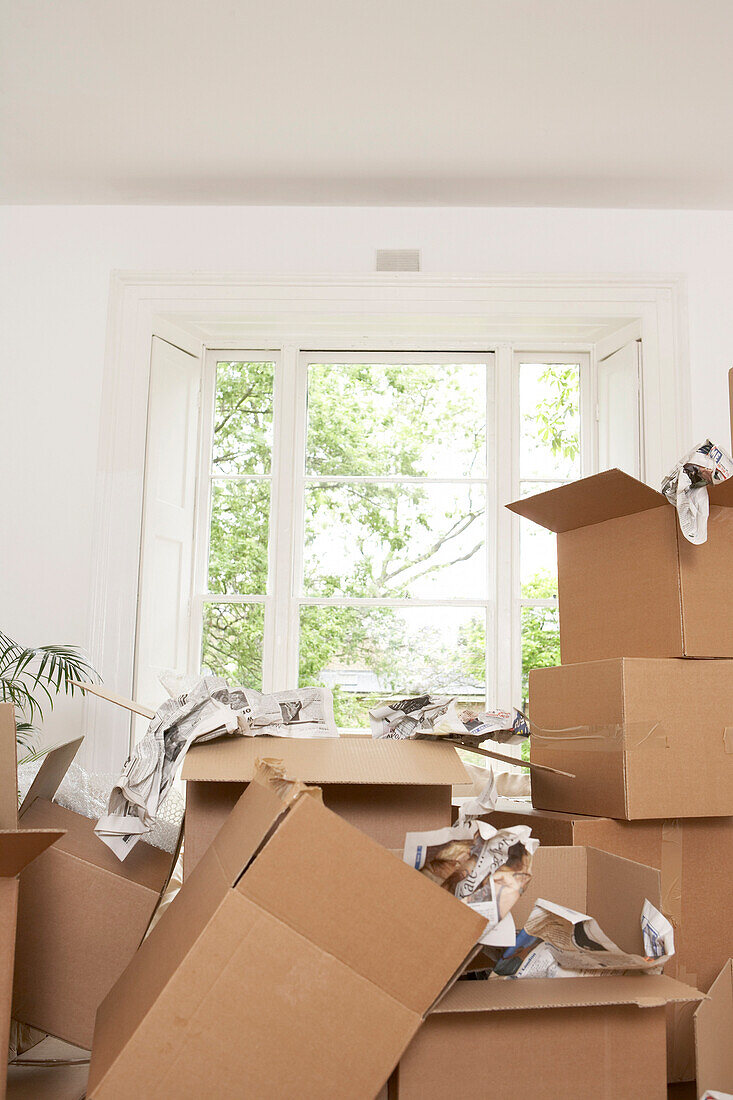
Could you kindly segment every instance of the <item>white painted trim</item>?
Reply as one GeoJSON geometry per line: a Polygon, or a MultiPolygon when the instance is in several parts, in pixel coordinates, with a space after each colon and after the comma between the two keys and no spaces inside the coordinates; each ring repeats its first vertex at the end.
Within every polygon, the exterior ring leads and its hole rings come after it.
{"type": "MultiPolygon", "coordinates": [[[[515,340],[522,325],[544,317],[545,330],[520,343],[548,349],[579,348],[580,342],[562,336],[570,319],[594,322],[638,319],[644,339],[644,434],[648,477],[655,484],[686,445],[690,387],[687,353],[686,284],[681,276],[558,275],[460,276],[396,273],[294,276],[117,272],[111,276],[94,524],[91,649],[93,660],[110,688],[129,696],[132,684],[151,336],[159,335],[194,355],[229,342],[213,333],[227,318],[247,327],[246,339],[239,330],[229,346],[277,349],[283,346],[372,348],[378,333],[380,350],[414,350],[417,344],[441,350],[495,350],[503,340],[515,340]]],[[[85,766],[100,771],[115,771],[127,753],[126,722],[87,695],[85,766]]],[[[292,669],[292,638],[287,642],[292,669]]]]}

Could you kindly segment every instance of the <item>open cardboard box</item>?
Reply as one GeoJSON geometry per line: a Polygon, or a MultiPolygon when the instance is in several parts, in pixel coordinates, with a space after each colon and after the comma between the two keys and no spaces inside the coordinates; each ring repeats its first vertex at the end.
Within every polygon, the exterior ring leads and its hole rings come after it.
{"type": "MultiPolygon", "coordinates": [[[[647,1100],[666,1100],[665,1010],[670,1003],[700,1001],[702,994],[664,974],[556,979],[458,981],[434,1009],[405,1052],[390,1083],[390,1100],[443,1100],[451,1095],[466,1100],[485,1100],[489,1096],[551,1100],[586,1100],[590,1097],[617,1100],[643,1096],[647,1100]]],[[[622,949],[643,953],[640,915],[645,897],[660,906],[659,871],[591,848],[539,848],[533,858],[533,877],[523,897],[514,905],[513,916],[521,928],[537,898],[543,897],[594,916],[604,930],[622,949]]]]}
{"type": "MultiPolygon", "coordinates": [[[[18,828],[18,807],[15,712],[11,703],[1,703],[0,708],[0,1050],[7,1051],[9,1042],[19,883],[17,875],[64,835],[58,828],[18,828]]],[[[0,1100],[5,1100],[6,1078],[4,1067],[0,1072],[0,1100]]]]}
{"type": "Polygon", "coordinates": [[[440,829],[451,824],[452,784],[466,784],[469,777],[453,745],[424,741],[375,740],[367,736],[315,739],[260,737],[224,738],[190,747],[183,765],[182,778],[187,781],[184,863],[186,875],[195,867],[254,775],[257,759],[272,757],[281,762],[288,777],[320,785],[325,805],[387,848],[402,849],[407,831],[440,829]]]}
{"type": "MultiPolygon", "coordinates": [[[[628,822],[541,810],[510,800],[499,800],[496,811],[485,818],[496,828],[527,824],[543,846],[586,845],[660,869],[662,910],[674,925],[676,954],[666,968],[666,973],[706,993],[726,960],[733,954],[733,895],[730,870],[733,865],[733,817],[659,820],[628,822]]],[[[687,1081],[695,1078],[695,1061],[692,1004],[673,1004],[667,1011],[668,1081],[687,1081]]]]}
{"type": "MultiPolygon", "coordinates": [[[[19,811],[21,826],[37,830],[53,830],[60,840],[22,872],[20,883],[12,1013],[19,1021],[86,1049],[91,1047],[95,1016],[98,1005],[127,965],[143,938],[171,872],[175,856],[141,842],[122,864],[94,833],[94,821],[52,802],[54,796],[81,743],[81,738],[48,751],[19,811]]],[[[5,752],[13,730],[0,730],[0,742],[5,752]]],[[[17,806],[17,786],[12,768],[13,797],[17,806]]]]}
{"type": "Polygon", "coordinates": [[[733,1095],[733,959],[729,959],[710,989],[707,1000],[700,1005],[695,1013],[694,1020],[698,1071],[697,1080],[699,1093],[701,1097],[708,1091],[733,1095]]]}
{"type": "Polygon", "coordinates": [[[250,783],[212,843],[101,1006],[97,1018],[88,1088],[88,1100],[127,1100],[132,1096],[154,1096],[159,1100],[255,1097],[344,1099],[376,1097],[428,1011],[472,955],[485,921],[323,805],[319,789],[259,778],[250,783]]]}
{"type": "Polygon", "coordinates": [[[561,659],[564,664],[620,656],[681,657],[733,657],[733,619],[729,612],[733,599],[733,478],[709,489],[710,511],[706,544],[690,545],[679,530],[676,509],[657,491],[615,468],[509,504],[510,510],[557,533],[561,659]]]}
{"type": "Polygon", "coordinates": [[[733,814],[733,660],[700,661],[640,658],[617,658],[531,670],[529,678],[529,709],[532,732],[530,743],[532,761],[575,773],[573,779],[538,769],[532,772],[532,802],[539,808],[625,819],[728,816],[733,814]]]}

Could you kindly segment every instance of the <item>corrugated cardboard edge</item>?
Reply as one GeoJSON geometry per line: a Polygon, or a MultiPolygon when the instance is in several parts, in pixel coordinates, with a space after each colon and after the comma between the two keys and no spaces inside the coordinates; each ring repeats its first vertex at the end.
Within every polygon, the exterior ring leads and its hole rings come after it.
{"type": "Polygon", "coordinates": [[[630,1005],[645,1008],[663,1007],[669,1004],[698,1002],[704,999],[704,995],[697,990],[665,975],[643,975],[639,976],[602,976],[598,977],[549,979],[538,978],[458,982],[434,1010],[438,1013],[533,1010],[545,1010],[558,1008],[630,1005]]]}
{"type": "Polygon", "coordinates": [[[701,1095],[707,1089],[733,1094],[733,959],[729,959],[709,990],[707,999],[700,1005],[694,1015],[694,1021],[698,1091],[701,1095]]]}

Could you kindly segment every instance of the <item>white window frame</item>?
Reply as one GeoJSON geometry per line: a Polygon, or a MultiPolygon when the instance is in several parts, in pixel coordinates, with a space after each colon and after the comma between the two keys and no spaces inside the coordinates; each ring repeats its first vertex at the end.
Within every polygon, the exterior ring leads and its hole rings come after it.
{"type": "MultiPolygon", "coordinates": [[[[541,349],[523,351],[523,345],[504,344],[500,348],[405,351],[376,347],[359,351],[304,351],[294,344],[276,350],[259,348],[207,349],[204,359],[201,440],[188,672],[199,673],[205,603],[264,604],[263,691],[279,690],[298,683],[300,609],[305,606],[462,606],[483,611],[486,628],[486,689],[488,704],[509,707],[521,701],[521,609],[525,606],[557,606],[557,600],[527,600],[520,596],[519,528],[504,505],[520,495],[520,430],[519,379],[521,362],[578,363],[580,369],[581,477],[596,471],[597,443],[595,363],[588,349],[556,351],[541,349]],[[304,491],[309,479],[304,466],[307,419],[307,372],[309,363],[361,363],[380,359],[401,364],[454,362],[487,363],[486,417],[487,429],[487,464],[485,477],[468,479],[415,478],[421,482],[473,482],[482,484],[486,490],[487,594],[483,599],[396,598],[386,599],[305,596],[300,590],[304,536],[304,491]],[[266,594],[224,595],[207,592],[208,558],[211,519],[210,484],[219,478],[233,480],[270,479],[271,491],[268,581],[266,594]],[[211,472],[216,374],[219,361],[266,361],[274,363],[273,432],[275,442],[271,475],[216,475],[211,472]],[[289,455],[282,441],[294,440],[289,455]],[[490,463],[492,450],[503,460],[490,463]]],[[[404,476],[367,478],[373,482],[406,482],[404,476]]]]}
{"type": "MultiPolygon", "coordinates": [[[[301,341],[301,346],[367,346],[376,329],[391,332],[385,347],[411,348],[405,333],[438,350],[456,346],[456,335],[471,340],[473,349],[495,346],[498,351],[522,332],[524,348],[583,346],[599,358],[634,336],[643,339],[644,478],[654,486],[690,443],[690,385],[686,278],[676,274],[619,275],[614,273],[451,275],[392,273],[342,275],[120,271],[111,274],[100,422],[97,487],[94,504],[89,646],[93,662],[110,688],[129,697],[133,689],[151,339],[156,335],[203,359],[205,348],[267,348],[301,341]]],[[[125,712],[87,695],[84,702],[82,763],[91,771],[117,771],[130,746],[131,727],[125,712]]]]}

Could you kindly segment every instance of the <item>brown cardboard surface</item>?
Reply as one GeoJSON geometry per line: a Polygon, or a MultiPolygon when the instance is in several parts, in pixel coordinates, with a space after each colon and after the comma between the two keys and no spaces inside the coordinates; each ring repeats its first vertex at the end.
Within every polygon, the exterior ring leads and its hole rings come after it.
{"type": "MultiPolygon", "coordinates": [[[[482,1100],[491,1095],[544,1100],[585,1100],[589,1097],[620,1100],[641,1096],[662,1100],[666,1097],[665,1012],[669,1004],[699,1001],[699,992],[665,975],[571,979],[457,982],[437,1005],[404,1054],[391,1083],[390,1100],[443,1100],[448,1096],[482,1100]]],[[[610,936],[626,949],[638,951],[642,942],[639,918],[644,896],[658,905],[660,894],[659,871],[591,848],[539,848],[534,857],[532,881],[512,912],[520,927],[538,896],[592,913],[610,936]],[[622,903],[637,915],[631,922],[621,913],[622,903]]]]}
{"type": "Polygon", "coordinates": [[[679,659],[622,658],[532,670],[529,681],[532,758],[574,772],[575,779],[547,773],[532,774],[532,800],[538,808],[635,820],[660,818],[725,816],[733,814],[733,750],[728,730],[733,712],[733,660],[694,661],[679,659]]]}
{"type": "Polygon", "coordinates": [[[27,792],[19,811],[19,817],[23,816],[24,811],[38,798],[44,799],[50,802],[53,798],[62,780],[75,757],[83,741],[83,737],[61,744],[48,751],[44,757],[40,767],[27,792]]]}
{"type": "Polygon", "coordinates": [[[609,1006],[601,1008],[558,1008],[551,1011],[534,1010],[497,1013],[431,1014],[403,1056],[391,1085],[390,1100],[442,1100],[455,1096],[465,1100],[487,1100],[487,1096],[540,1100],[620,1100],[643,1097],[647,1100],[666,1100],[664,1049],[664,1008],[647,1009],[625,1006],[609,1006]]]}
{"type": "Polygon", "coordinates": [[[437,829],[451,824],[452,785],[466,783],[468,776],[454,746],[426,741],[377,740],[367,737],[308,739],[264,737],[221,739],[190,748],[184,763],[181,777],[187,780],[185,867],[187,875],[194,868],[255,773],[256,761],[262,758],[278,759],[286,776],[320,784],[325,805],[386,847],[401,848],[407,831],[437,829]]]}
{"type": "MultiPolygon", "coordinates": [[[[16,743],[15,713],[12,704],[0,704],[0,822],[2,826],[0,833],[0,1049],[8,1049],[12,995],[19,885],[17,875],[63,835],[58,829],[18,829],[16,743]]],[[[6,1087],[5,1074],[0,1072],[0,1100],[4,1100],[6,1087]]]]}
{"type": "Polygon", "coordinates": [[[102,1005],[97,1020],[88,1093],[90,1100],[113,1100],[134,1095],[154,1095],[160,1098],[265,1096],[338,1098],[376,1095],[434,999],[466,959],[484,924],[476,915],[305,793],[287,807],[266,787],[252,781],[215,840],[102,1005]]]}
{"type": "MultiPolygon", "coordinates": [[[[451,787],[445,784],[424,786],[395,784],[361,785],[352,782],[347,784],[322,784],[323,804],[387,848],[403,846],[405,834],[410,831],[439,829],[451,823],[451,787]]],[[[187,786],[184,863],[187,875],[194,868],[246,788],[246,783],[197,781],[189,780],[187,786]]]]}
{"type": "Polygon", "coordinates": [[[733,959],[729,959],[709,990],[709,998],[697,1008],[694,1017],[695,1040],[697,1060],[697,1080],[700,1093],[707,1089],[727,1093],[733,1093],[733,959]]]}
{"type": "Polygon", "coordinates": [[[13,704],[4,703],[0,705],[0,830],[12,830],[17,828],[18,795],[17,788],[16,739],[15,714],[13,704]]]}
{"type": "Polygon", "coordinates": [[[126,966],[143,937],[171,868],[171,855],[140,843],[123,863],[93,834],[94,822],[57,805],[37,799],[23,812],[22,823],[42,827],[55,826],[67,831],[57,847],[45,853],[21,875],[13,1003],[13,1016],[25,1023],[89,1049],[97,1007],[126,966]]]}
{"type": "MultiPolygon", "coordinates": [[[[733,953],[733,897],[730,884],[730,869],[733,864],[733,818],[706,818],[626,822],[539,810],[503,799],[497,812],[486,817],[496,828],[519,824],[528,824],[543,846],[575,844],[591,846],[661,869],[661,908],[675,926],[676,957],[667,965],[666,971],[706,993],[724,963],[733,953]]],[[[688,1005],[668,1012],[669,1080],[693,1079],[695,1073],[692,1012],[688,1005]]]]}
{"type": "Polygon", "coordinates": [[[711,489],[707,543],[692,547],[680,533],[675,509],[657,492],[616,469],[511,504],[510,509],[558,533],[558,588],[562,663],[597,660],[617,656],[684,657],[733,657],[733,622],[726,611],[733,601],[733,483],[727,481],[711,489]]]}
{"type": "Polygon", "coordinates": [[[341,738],[237,737],[220,739],[191,747],[186,756],[181,774],[183,780],[250,782],[254,777],[257,759],[276,758],[283,765],[285,777],[320,784],[429,785],[467,783],[467,774],[454,747],[436,742],[349,737],[341,738]]]}

